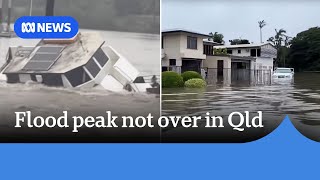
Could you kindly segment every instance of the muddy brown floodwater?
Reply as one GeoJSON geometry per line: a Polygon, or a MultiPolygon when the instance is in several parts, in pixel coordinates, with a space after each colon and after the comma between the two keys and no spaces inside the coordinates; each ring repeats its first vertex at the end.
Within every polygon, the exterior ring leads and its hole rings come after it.
{"type": "MultiPolygon", "coordinates": [[[[78,90],[52,87],[48,87],[38,84],[31,83],[23,84],[6,84],[4,76],[0,76],[0,141],[3,142],[155,142],[159,141],[159,129],[141,128],[121,129],[83,129],[77,134],[73,134],[71,129],[64,130],[43,128],[34,130],[26,128],[18,129],[14,128],[15,119],[14,112],[19,111],[31,111],[35,115],[50,116],[48,115],[58,116],[62,115],[62,111],[69,111],[71,115],[93,116],[104,115],[106,111],[111,111],[113,115],[147,116],[150,112],[157,120],[160,114],[160,99],[159,95],[155,95],[142,93],[131,93],[127,92],[117,93],[99,89],[84,89],[78,90]]],[[[102,38],[106,41],[105,45],[110,45],[129,60],[141,73],[142,76],[151,75],[160,75],[160,70],[159,51],[160,47],[159,40],[159,35],[149,34],[120,32],[106,31],[96,31],[101,34],[102,38]]],[[[9,46],[34,46],[39,41],[35,40],[23,40],[19,38],[0,38],[0,67],[3,63],[9,46]]],[[[83,31],[95,31],[93,30],[80,30],[83,31]]]]}
{"type": "MultiPolygon", "coordinates": [[[[219,85],[209,86],[204,90],[182,89],[163,89],[162,108],[162,115],[202,115],[207,112],[217,115],[226,116],[232,112],[237,111],[241,112],[248,111],[254,112],[259,111],[263,111],[263,118],[267,124],[271,124],[272,128],[276,128],[281,121],[288,115],[297,129],[306,136],[316,141],[320,141],[320,73],[296,73],[294,76],[294,81],[275,81],[271,84],[267,85],[248,84],[234,83],[230,85],[219,85]]],[[[179,129],[169,129],[164,135],[167,133],[168,138],[176,133],[178,133],[179,129]]]]}

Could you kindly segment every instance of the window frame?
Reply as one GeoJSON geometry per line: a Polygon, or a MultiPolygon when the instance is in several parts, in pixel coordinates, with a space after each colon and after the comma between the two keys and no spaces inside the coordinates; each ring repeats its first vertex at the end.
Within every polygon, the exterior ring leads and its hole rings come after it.
{"type": "Polygon", "coordinates": [[[170,59],[169,60],[169,66],[176,66],[176,59],[170,59]],[[174,60],[174,65],[170,62],[173,61],[174,60]]]}
{"type": "Polygon", "coordinates": [[[187,49],[191,49],[196,50],[198,49],[197,46],[198,48],[197,44],[198,38],[193,36],[187,36],[187,49]],[[192,41],[196,42],[194,43],[196,44],[192,44],[192,41]]]}

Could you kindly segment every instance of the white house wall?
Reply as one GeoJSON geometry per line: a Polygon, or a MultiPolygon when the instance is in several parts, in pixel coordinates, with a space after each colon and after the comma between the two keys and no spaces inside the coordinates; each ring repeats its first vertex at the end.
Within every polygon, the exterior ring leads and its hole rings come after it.
{"type": "Polygon", "coordinates": [[[271,69],[272,71],[273,67],[273,58],[269,57],[265,58],[266,57],[257,57],[256,60],[256,69],[271,69]]]}
{"type": "Polygon", "coordinates": [[[179,34],[170,34],[168,35],[164,35],[163,38],[163,47],[165,56],[162,60],[162,66],[169,66],[169,59],[176,59],[176,66],[180,66],[182,65],[180,49],[180,41],[181,35],[179,34]]]}
{"type": "Polygon", "coordinates": [[[174,33],[170,34],[165,34],[162,39],[163,41],[163,48],[162,52],[163,56],[162,61],[162,66],[168,67],[169,65],[170,59],[176,59],[176,66],[182,66],[182,58],[199,59],[206,59],[206,55],[203,54],[203,36],[195,35],[196,34],[182,33],[174,33]],[[188,49],[187,46],[187,38],[188,36],[193,37],[197,37],[197,49],[188,49]]]}
{"type": "Polygon", "coordinates": [[[228,56],[207,56],[205,61],[203,61],[203,66],[209,68],[217,68],[217,64],[218,60],[223,60],[224,64],[224,69],[230,69],[231,67],[231,58],[228,56]]]}
{"type": "Polygon", "coordinates": [[[251,55],[250,51],[252,51],[248,48],[238,48],[236,49],[232,49],[232,55],[237,56],[250,56],[251,55]],[[238,53],[238,50],[241,50],[241,53],[238,53]]]}
{"type": "Polygon", "coordinates": [[[205,59],[206,57],[207,56],[203,54],[203,36],[193,35],[195,34],[182,33],[180,36],[180,49],[181,57],[184,58],[202,59],[205,59]],[[188,49],[187,46],[187,38],[188,36],[193,37],[197,37],[197,49],[188,49]]]}

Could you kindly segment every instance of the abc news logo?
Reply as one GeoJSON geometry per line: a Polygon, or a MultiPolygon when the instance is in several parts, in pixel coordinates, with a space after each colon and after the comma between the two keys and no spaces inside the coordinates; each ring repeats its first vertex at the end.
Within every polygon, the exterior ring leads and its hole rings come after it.
{"type": "Polygon", "coordinates": [[[78,22],[73,18],[69,16],[25,16],[18,18],[14,25],[14,30],[19,37],[23,38],[32,39],[55,38],[71,38],[75,36],[78,32],[78,22]]]}
{"type": "Polygon", "coordinates": [[[49,33],[54,32],[67,32],[67,33],[71,32],[71,24],[69,23],[43,23],[25,22],[21,24],[21,32],[26,33],[45,32],[49,33]]]}

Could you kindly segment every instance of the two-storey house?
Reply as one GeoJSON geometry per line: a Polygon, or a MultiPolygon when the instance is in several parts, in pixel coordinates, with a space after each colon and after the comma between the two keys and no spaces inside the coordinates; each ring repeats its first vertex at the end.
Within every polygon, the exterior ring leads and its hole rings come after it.
{"type": "Polygon", "coordinates": [[[209,37],[208,35],[190,31],[182,30],[168,30],[162,32],[162,71],[175,71],[179,73],[182,73],[186,71],[194,71],[201,72],[201,67],[203,66],[203,62],[206,58],[206,55],[202,52],[204,52],[203,45],[203,39],[209,37]]]}

